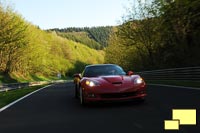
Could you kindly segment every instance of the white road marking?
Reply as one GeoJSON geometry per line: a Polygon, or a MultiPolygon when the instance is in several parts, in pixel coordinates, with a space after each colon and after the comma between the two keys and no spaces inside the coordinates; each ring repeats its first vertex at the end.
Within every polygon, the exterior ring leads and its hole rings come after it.
{"type": "Polygon", "coordinates": [[[160,86],[169,87],[178,88],[191,89],[196,90],[200,90],[200,88],[193,87],[189,87],[179,86],[172,85],[158,84],[147,84],[147,85],[160,86]]]}
{"type": "Polygon", "coordinates": [[[26,95],[22,97],[7,105],[1,108],[0,107],[0,112],[1,112],[12,106],[18,102],[24,99],[37,92],[48,87],[52,85],[53,84],[46,86],[41,88],[26,95]]]}

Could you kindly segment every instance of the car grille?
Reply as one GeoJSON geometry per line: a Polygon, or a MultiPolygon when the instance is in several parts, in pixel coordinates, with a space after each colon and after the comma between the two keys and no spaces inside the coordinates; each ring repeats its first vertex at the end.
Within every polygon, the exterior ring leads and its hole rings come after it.
{"type": "Polygon", "coordinates": [[[127,97],[134,96],[138,93],[136,92],[128,92],[124,93],[111,93],[107,94],[109,93],[105,94],[101,94],[101,98],[123,98],[127,97]]]}

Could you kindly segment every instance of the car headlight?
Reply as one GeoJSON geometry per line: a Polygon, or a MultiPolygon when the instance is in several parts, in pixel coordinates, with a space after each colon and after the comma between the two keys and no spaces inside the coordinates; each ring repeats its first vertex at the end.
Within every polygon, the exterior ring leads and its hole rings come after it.
{"type": "Polygon", "coordinates": [[[134,80],[134,84],[140,84],[144,82],[142,78],[140,77],[139,77],[134,80]]]}
{"type": "Polygon", "coordinates": [[[87,83],[85,84],[91,87],[100,85],[97,83],[99,82],[88,80],[87,79],[85,83],[87,83]]]}

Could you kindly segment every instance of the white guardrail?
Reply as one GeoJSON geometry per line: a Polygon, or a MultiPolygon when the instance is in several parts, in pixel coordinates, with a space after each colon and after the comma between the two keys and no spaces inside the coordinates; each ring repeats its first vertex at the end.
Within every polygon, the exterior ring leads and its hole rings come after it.
{"type": "Polygon", "coordinates": [[[18,83],[4,84],[0,84],[0,92],[11,90],[17,89],[25,87],[34,86],[47,84],[52,83],[60,83],[67,82],[67,80],[57,80],[53,81],[40,81],[25,83],[18,83]]]}
{"type": "Polygon", "coordinates": [[[140,75],[146,80],[191,80],[200,81],[200,68],[199,66],[197,67],[193,67],[177,68],[166,69],[156,70],[149,71],[135,72],[135,73],[140,75]]]}

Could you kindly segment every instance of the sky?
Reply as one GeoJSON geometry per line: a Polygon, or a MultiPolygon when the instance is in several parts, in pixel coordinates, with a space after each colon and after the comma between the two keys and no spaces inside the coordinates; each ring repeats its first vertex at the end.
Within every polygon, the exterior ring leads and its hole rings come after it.
{"type": "Polygon", "coordinates": [[[42,29],[58,28],[75,27],[86,27],[101,26],[114,25],[118,25],[122,17],[126,12],[126,8],[129,3],[129,0],[9,0],[9,5],[16,11],[24,17],[24,19],[30,22],[35,25],[39,26],[42,29]]]}

